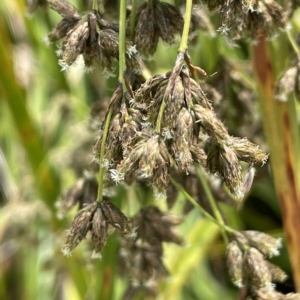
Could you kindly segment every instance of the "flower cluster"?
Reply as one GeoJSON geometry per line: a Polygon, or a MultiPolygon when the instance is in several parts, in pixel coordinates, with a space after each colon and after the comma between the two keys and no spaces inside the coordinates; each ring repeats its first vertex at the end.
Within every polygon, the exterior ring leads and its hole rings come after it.
{"type": "Polygon", "coordinates": [[[275,286],[274,282],[283,282],[286,280],[287,276],[280,268],[269,262],[264,258],[268,258],[279,255],[279,249],[281,246],[281,239],[277,239],[267,234],[256,231],[244,231],[242,232],[235,232],[232,241],[228,244],[227,251],[227,262],[229,273],[234,284],[240,288],[245,285],[249,299],[299,299],[297,298],[291,298],[292,295],[283,295],[273,290],[275,286]]]}
{"type": "Polygon", "coordinates": [[[164,41],[169,44],[174,42],[174,38],[176,34],[181,34],[183,27],[183,19],[179,11],[172,5],[168,3],[157,0],[149,0],[148,2],[144,2],[138,7],[136,15],[135,34],[135,41],[138,50],[145,54],[153,54],[156,50],[159,39],[160,38],[164,41]]]}
{"type": "MultiPolygon", "coordinates": [[[[49,2],[49,7],[60,14],[63,18],[61,22],[47,35],[46,40],[49,43],[62,40],[62,43],[57,53],[60,58],[59,63],[63,70],[67,70],[77,59],[81,54],[87,70],[91,70],[94,61],[98,62],[103,69],[112,70],[112,59],[119,60],[119,36],[117,27],[103,20],[98,11],[89,11],[81,15],[73,5],[66,1],[53,0],[49,2]]],[[[130,41],[128,40],[126,44],[127,49],[126,56],[127,67],[136,72],[140,70],[140,61],[137,52],[130,41]]]]}
{"type": "Polygon", "coordinates": [[[65,243],[62,250],[65,255],[70,255],[72,250],[87,236],[88,232],[91,232],[91,236],[94,250],[92,257],[95,258],[101,258],[100,252],[106,243],[108,234],[108,225],[112,226],[122,234],[128,237],[135,237],[135,230],[130,219],[125,216],[109,199],[104,199],[100,202],[95,201],[86,205],[78,211],[67,234],[65,243]]]}
{"type": "Polygon", "coordinates": [[[205,1],[210,9],[218,9],[221,15],[221,26],[218,30],[229,37],[229,41],[239,39],[245,36],[252,38],[255,42],[257,38],[258,34],[262,33],[271,38],[277,35],[278,30],[286,30],[286,17],[282,7],[278,3],[273,0],[243,0],[241,1],[231,0],[229,1],[205,1]]]}
{"type": "MultiPolygon", "coordinates": [[[[130,100],[131,108],[121,107],[113,116],[107,140],[105,158],[111,171],[112,177],[117,183],[125,179],[128,183],[134,178],[142,180],[148,180],[152,184],[157,198],[166,198],[166,191],[168,187],[170,170],[174,167],[187,175],[194,163],[199,163],[211,173],[219,174],[231,191],[239,198],[243,198],[244,194],[242,171],[240,161],[257,164],[263,164],[268,156],[254,144],[250,142],[245,138],[239,138],[230,136],[223,124],[218,118],[204,92],[196,81],[190,77],[190,73],[184,63],[185,54],[179,53],[175,66],[171,72],[153,77],[144,83],[134,93],[134,98],[130,100]]],[[[100,151],[101,133],[95,145],[95,151],[96,157],[100,151]]],[[[118,99],[113,102],[119,104],[123,94],[120,89],[114,93],[118,99]]],[[[189,68],[195,67],[188,63],[189,68]]]]}

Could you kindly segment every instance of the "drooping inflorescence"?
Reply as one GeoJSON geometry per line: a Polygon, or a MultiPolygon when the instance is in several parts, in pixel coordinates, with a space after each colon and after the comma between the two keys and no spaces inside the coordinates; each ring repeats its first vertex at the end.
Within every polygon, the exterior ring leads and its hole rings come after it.
{"type": "MultiPolygon", "coordinates": [[[[193,64],[187,50],[178,51],[175,64],[169,71],[151,76],[146,80],[141,74],[144,66],[139,52],[147,57],[155,53],[160,39],[171,45],[187,23],[185,7],[180,7],[180,1],[176,1],[176,6],[159,0],[150,0],[141,3],[135,11],[128,6],[128,17],[126,25],[125,57],[126,71],[119,74],[119,81],[113,91],[109,104],[102,107],[106,112],[93,113],[96,120],[92,126],[94,130],[98,130],[94,145],[94,162],[98,163],[97,169],[103,176],[97,179],[95,174],[79,179],[57,205],[62,214],[78,203],[79,209],[67,234],[62,253],[68,255],[90,234],[94,258],[99,258],[109,236],[109,227],[116,229],[127,239],[121,238],[120,263],[123,272],[130,272],[130,282],[126,295],[133,297],[142,289],[147,297],[158,293],[159,280],[167,276],[168,272],[163,262],[163,243],[168,241],[182,246],[185,242],[173,227],[181,223],[182,219],[162,211],[153,205],[142,206],[133,218],[128,218],[105,192],[105,186],[138,183],[146,189],[152,189],[155,199],[167,199],[170,207],[175,200],[171,197],[173,191],[169,184],[171,176],[177,180],[200,201],[198,170],[226,185],[231,194],[231,200],[239,203],[250,190],[255,174],[254,165],[264,165],[269,155],[245,137],[232,136],[219,115],[215,110],[216,104],[211,98],[226,101],[213,85],[200,81],[198,77],[207,78],[206,72],[193,64]],[[104,121],[99,125],[100,117],[104,121]],[[249,169],[245,174],[243,168],[249,169]]],[[[106,19],[106,14],[93,8],[82,14],[71,4],[64,0],[28,1],[30,11],[47,4],[63,18],[44,39],[50,43],[60,41],[58,53],[61,70],[68,70],[81,56],[88,71],[97,63],[103,71],[114,72],[113,61],[120,58],[120,32],[118,24],[106,19]]],[[[272,38],[287,28],[287,12],[274,0],[202,0],[191,13],[190,40],[195,39],[199,27],[213,37],[221,31],[231,43],[242,38],[247,38],[255,42],[260,34],[272,38]],[[208,10],[218,12],[220,27],[216,32],[208,15],[208,10]]],[[[234,284],[245,288],[248,299],[298,299],[296,294],[282,295],[274,290],[274,282],[283,282],[286,278],[285,272],[265,259],[279,254],[280,241],[267,234],[254,231],[229,231],[231,240],[227,247],[227,265],[234,284]]],[[[300,94],[299,62],[284,74],[276,85],[277,99],[285,101],[290,93],[300,94]]],[[[289,6],[292,10],[299,5],[298,1],[289,1],[289,6]]],[[[225,233],[226,225],[217,220],[225,233]]],[[[214,214],[214,208],[208,207],[209,214],[214,214]]]]}

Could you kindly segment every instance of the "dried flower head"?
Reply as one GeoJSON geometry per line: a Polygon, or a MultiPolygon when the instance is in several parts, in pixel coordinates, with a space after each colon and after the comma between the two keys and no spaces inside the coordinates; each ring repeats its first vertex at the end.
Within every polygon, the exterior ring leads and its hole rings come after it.
{"type": "MultiPolygon", "coordinates": [[[[250,299],[261,299],[256,296],[272,295],[273,291],[277,295],[274,291],[275,286],[274,282],[282,282],[286,280],[287,276],[280,268],[265,260],[266,255],[270,257],[274,254],[274,250],[277,255],[279,243],[277,239],[275,239],[265,233],[254,231],[233,232],[233,239],[229,244],[227,248],[227,265],[234,284],[240,287],[245,285],[249,294],[250,299]]],[[[263,299],[272,299],[270,298],[260,298],[263,299]]],[[[286,298],[277,298],[281,300],[286,298]]],[[[282,295],[278,293],[278,296],[282,295]]]]}
{"type": "Polygon", "coordinates": [[[218,30],[233,40],[238,39],[246,35],[255,41],[260,33],[264,33],[268,37],[273,37],[278,33],[278,29],[284,30],[286,26],[286,17],[281,6],[273,0],[247,0],[239,1],[232,0],[228,1],[224,1],[220,9],[222,26],[218,30]]]}
{"type": "Polygon", "coordinates": [[[250,231],[243,231],[242,234],[248,239],[249,243],[252,247],[254,247],[259,250],[262,254],[268,257],[271,257],[279,255],[279,250],[282,246],[282,242],[280,238],[275,238],[265,233],[256,231],[252,231],[248,230],[250,231]]]}
{"type": "Polygon", "coordinates": [[[125,236],[131,237],[136,235],[135,230],[137,228],[133,228],[131,220],[124,215],[117,206],[115,206],[109,199],[105,198],[101,202],[95,201],[92,203],[86,205],[78,211],[67,234],[65,243],[62,252],[66,255],[70,255],[72,250],[85,238],[89,231],[91,231],[93,250],[92,258],[101,258],[100,252],[106,243],[108,234],[108,224],[113,226],[125,236]]]}
{"type": "MultiPolygon", "coordinates": [[[[152,183],[156,198],[165,198],[168,185],[171,166],[177,168],[188,175],[194,162],[199,163],[210,172],[219,174],[229,188],[239,199],[243,198],[245,191],[240,161],[245,161],[249,163],[262,164],[266,161],[267,155],[254,144],[243,138],[235,138],[230,136],[223,124],[216,115],[210,102],[207,98],[205,93],[196,81],[191,78],[188,70],[184,63],[185,59],[192,73],[199,72],[203,73],[200,69],[192,65],[189,56],[179,52],[173,71],[160,75],[155,75],[144,83],[132,94],[133,98],[128,102],[132,107],[128,108],[124,105],[116,105],[116,113],[113,117],[108,135],[106,151],[106,159],[110,162],[112,179],[118,182],[124,179],[127,183],[131,183],[134,179],[142,180],[152,183]]],[[[95,145],[96,158],[100,151],[101,141],[101,133],[95,145]]],[[[122,97],[119,92],[118,100],[122,97]]]]}
{"type": "Polygon", "coordinates": [[[94,214],[92,222],[92,231],[91,229],[92,235],[92,240],[94,252],[94,257],[99,256],[97,257],[101,257],[100,253],[102,249],[105,245],[107,241],[108,231],[107,233],[108,227],[108,223],[101,208],[99,207],[98,206],[94,214]]]}
{"type": "Polygon", "coordinates": [[[264,259],[263,254],[256,249],[251,247],[246,250],[244,254],[243,267],[244,276],[248,278],[248,284],[255,290],[263,289],[266,290],[274,290],[274,284],[272,284],[272,276],[267,263],[264,259]]]}
{"type": "MultiPolygon", "coordinates": [[[[59,62],[63,70],[67,70],[77,59],[79,55],[83,56],[85,67],[90,69],[94,61],[98,62],[104,70],[112,71],[112,60],[119,60],[119,37],[117,32],[115,26],[110,25],[100,17],[99,12],[95,11],[90,11],[80,15],[76,8],[66,1],[54,1],[49,3],[49,6],[63,17],[62,21],[48,34],[48,39],[50,43],[62,39],[62,45],[60,51],[60,58],[59,62]]],[[[129,68],[138,73],[140,66],[140,60],[137,51],[133,51],[133,45],[128,39],[126,42],[126,63],[129,68]]]]}
{"type": "Polygon", "coordinates": [[[150,0],[150,1],[143,3],[138,7],[136,16],[135,37],[135,41],[138,50],[145,54],[153,54],[157,47],[159,37],[164,41],[170,44],[174,42],[174,38],[176,34],[180,34],[182,32],[183,24],[183,20],[181,15],[177,9],[172,5],[168,3],[157,0],[150,0]]]}
{"type": "Polygon", "coordinates": [[[135,136],[127,147],[132,149],[124,154],[124,158],[118,166],[117,168],[118,172],[130,177],[133,174],[140,179],[152,178],[152,182],[154,186],[159,192],[164,194],[169,182],[168,176],[170,163],[169,161],[168,152],[164,142],[160,140],[158,135],[145,130],[135,136]]]}
{"type": "Polygon", "coordinates": [[[108,199],[104,199],[104,200],[100,202],[100,206],[107,221],[108,222],[119,231],[123,234],[126,235],[130,234],[133,230],[133,228],[131,220],[124,215],[119,208],[110,201],[108,199]]]}
{"type": "Polygon", "coordinates": [[[76,215],[74,219],[71,227],[68,231],[65,244],[64,244],[62,252],[67,256],[70,255],[71,251],[85,238],[91,227],[93,216],[97,208],[98,204],[99,203],[95,202],[90,204],[89,204],[82,208],[76,215]]]}
{"type": "Polygon", "coordinates": [[[228,244],[227,249],[227,256],[226,254],[227,260],[227,265],[228,271],[233,283],[238,287],[241,288],[243,285],[243,252],[240,248],[238,244],[234,239],[233,241],[232,241],[228,244]]]}

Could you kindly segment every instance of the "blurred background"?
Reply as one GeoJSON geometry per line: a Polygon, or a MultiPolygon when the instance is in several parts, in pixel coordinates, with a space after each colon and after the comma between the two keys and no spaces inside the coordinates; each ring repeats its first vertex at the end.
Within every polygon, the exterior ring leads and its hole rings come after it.
{"type": "MultiPolygon", "coordinates": [[[[34,13],[28,12],[22,0],[5,0],[0,3],[0,215],[0,299],[40,300],[123,299],[131,274],[121,274],[117,268],[122,268],[118,258],[119,240],[117,235],[111,235],[103,252],[103,260],[91,260],[88,240],[76,249],[71,257],[64,257],[61,250],[66,232],[76,212],[76,206],[62,220],[58,214],[56,202],[64,192],[85,174],[92,161],[93,142],[104,114],[104,108],[117,82],[117,76],[107,78],[97,66],[92,73],[87,74],[80,61],[67,72],[61,72],[56,53],[58,45],[52,44],[48,46],[42,39],[62,18],[48,8],[38,8],[34,13]]],[[[195,65],[199,66],[212,76],[202,83],[218,115],[232,135],[246,137],[268,152],[268,148],[263,132],[255,78],[252,71],[251,54],[251,43],[243,39],[234,48],[216,31],[219,26],[218,14],[211,15],[202,7],[200,11],[202,22],[194,32],[190,42],[189,52],[195,65]]],[[[186,247],[170,244],[164,246],[164,262],[169,274],[161,284],[157,299],[214,300],[236,299],[238,293],[227,274],[225,259],[225,246],[220,236],[220,229],[187,204],[182,196],[178,195],[177,200],[170,208],[171,212],[183,216],[183,222],[177,228],[186,241],[186,247]]],[[[294,291],[293,278],[284,236],[279,205],[274,188],[269,163],[258,168],[251,191],[239,209],[232,205],[232,199],[215,178],[208,178],[215,197],[219,201],[226,223],[238,230],[259,230],[284,239],[281,255],[271,260],[288,273],[290,279],[276,288],[285,293],[294,291]]],[[[145,63],[152,74],[167,72],[174,66],[178,45],[170,46],[160,42],[156,54],[145,63]]],[[[119,186],[113,200],[119,204],[127,215],[134,215],[140,207],[139,196],[132,186],[119,186]]],[[[272,43],[280,51],[280,74],[290,67],[296,56],[285,33],[281,33],[272,43]]],[[[300,27],[300,11],[296,10],[293,16],[291,33],[298,43],[300,27]]],[[[91,2],[82,0],[72,0],[73,4],[82,12],[91,8],[91,2]]],[[[111,1],[108,16],[112,20],[118,17],[117,2],[111,1]]],[[[206,200],[203,192],[198,188],[195,197],[205,207],[206,200]]],[[[156,204],[163,210],[167,209],[165,202],[156,204]]]]}

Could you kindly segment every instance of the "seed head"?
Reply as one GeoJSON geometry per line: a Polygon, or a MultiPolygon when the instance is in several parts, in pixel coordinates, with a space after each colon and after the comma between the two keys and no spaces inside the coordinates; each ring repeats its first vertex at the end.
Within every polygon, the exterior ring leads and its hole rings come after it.
{"type": "Polygon", "coordinates": [[[210,146],[208,151],[207,162],[207,167],[211,173],[218,173],[224,181],[229,188],[231,192],[235,194],[237,198],[242,199],[244,195],[242,187],[242,180],[241,167],[236,154],[233,149],[224,145],[217,144],[212,142],[210,146]]]}
{"type": "Polygon", "coordinates": [[[272,0],[260,0],[234,1],[224,1],[220,9],[222,21],[222,26],[217,30],[234,40],[239,39],[245,35],[256,41],[258,35],[262,33],[269,37],[273,37],[277,34],[278,30],[284,30],[286,25],[286,17],[281,6],[272,0]]]}
{"type": "Polygon", "coordinates": [[[227,252],[226,256],[227,264],[228,271],[233,283],[238,287],[241,288],[243,285],[243,253],[235,239],[228,244],[227,248],[227,252]]]}
{"type": "Polygon", "coordinates": [[[251,287],[256,290],[263,289],[267,291],[274,289],[274,284],[272,284],[272,276],[267,263],[264,259],[263,254],[255,248],[250,247],[246,250],[244,254],[243,267],[243,271],[249,282],[251,287]]]}
{"type": "Polygon", "coordinates": [[[135,37],[135,41],[138,50],[144,54],[148,54],[152,55],[156,50],[159,38],[170,44],[174,42],[174,38],[176,34],[181,34],[183,26],[183,20],[181,15],[177,9],[172,5],[165,2],[161,2],[157,0],[153,0],[146,3],[143,3],[138,7],[136,16],[135,37]]]}
{"type": "Polygon", "coordinates": [[[268,267],[272,277],[272,282],[284,282],[288,277],[287,275],[282,269],[275,265],[269,262],[267,262],[268,267]]]}
{"type": "Polygon", "coordinates": [[[94,252],[94,257],[101,252],[102,248],[105,246],[107,239],[108,232],[107,231],[108,227],[108,223],[101,208],[99,207],[98,207],[95,212],[92,221],[92,226],[91,230],[92,234],[92,240],[94,252]]]}
{"type": "Polygon", "coordinates": [[[244,231],[242,232],[245,237],[249,240],[249,244],[257,249],[264,255],[268,257],[278,256],[279,254],[279,250],[282,246],[282,242],[280,238],[275,238],[265,233],[256,231],[252,231],[248,230],[250,231],[244,231]]]}
{"type": "Polygon", "coordinates": [[[124,215],[119,208],[110,201],[107,199],[105,199],[100,202],[100,206],[104,216],[109,224],[110,224],[123,234],[127,235],[131,233],[133,228],[131,220],[124,215]]]}
{"type": "Polygon", "coordinates": [[[66,237],[66,241],[63,247],[63,253],[68,256],[70,253],[86,236],[91,227],[93,217],[98,205],[96,201],[93,203],[89,204],[82,208],[76,215],[74,219],[70,229],[69,229],[66,237]]]}

